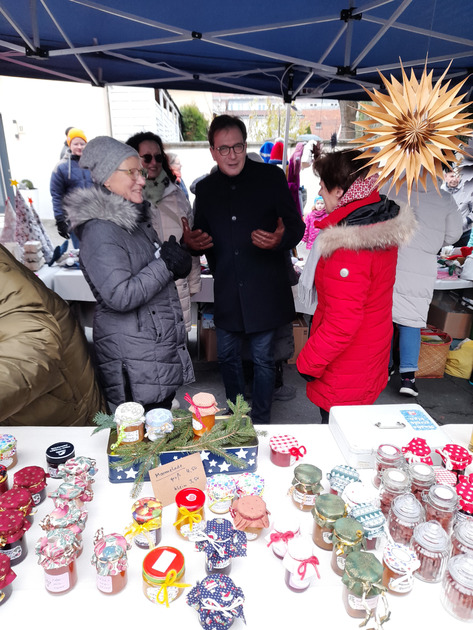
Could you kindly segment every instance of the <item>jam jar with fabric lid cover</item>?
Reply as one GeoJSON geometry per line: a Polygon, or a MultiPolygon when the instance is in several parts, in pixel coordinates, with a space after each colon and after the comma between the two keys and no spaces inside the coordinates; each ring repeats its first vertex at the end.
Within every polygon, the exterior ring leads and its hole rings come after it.
{"type": "Polygon", "coordinates": [[[8,474],[6,466],[2,465],[0,465],[0,494],[2,494],[8,490],[8,474]]]}
{"type": "Polygon", "coordinates": [[[375,505],[379,505],[378,491],[370,484],[368,485],[360,481],[358,482],[351,482],[346,485],[341,495],[349,510],[357,505],[367,503],[371,503],[375,505]]]}
{"type": "Polygon", "coordinates": [[[448,562],[442,584],[441,601],[445,609],[454,617],[460,620],[469,622],[473,621],[473,556],[464,554],[453,556],[448,562]]]}
{"type": "Polygon", "coordinates": [[[436,452],[441,456],[444,467],[448,470],[454,472],[457,476],[464,475],[466,467],[470,465],[473,459],[472,455],[465,447],[455,444],[447,444],[441,449],[436,449],[436,452]]]}
{"type": "Polygon", "coordinates": [[[203,491],[199,489],[190,487],[179,491],[175,497],[175,501],[177,508],[176,520],[173,524],[178,532],[183,538],[190,539],[195,535],[199,534],[205,527],[204,516],[205,495],[203,491]]]}
{"type": "Polygon", "coordinates": [[[354,468],[350,466],[342,464],[343,465],[337,465],[328,472],[326,476],[330,483],[330,492],[333,494],[337,494],[341,495],[346,486],[350,483],[359,481],[360,477],[359,472],[354,468]]]}
{"type": "Polygon", "coordinates": [[[433,520],[419,524],[415,529],[411,541],[410,546],[416,554],[420,562],[419,568],[415,571],[414,575],[419,579],[426,582],[432,583],[441,582],[450,553],[450,542],[449,537],[438,521],[433,520]]]}
{"type": "Polygon", "coordinates": [[[295,506],[302,511],[310,511],[314,506],[316,497],[319,495],[323,488],[320,482],[322,475],[322,471],[316,466],[309,464],[299,464],[293,471],[294,477],[292,481],[292,485],[289,491],[292,497],[292,500],[295,506]]]}
{"type": "Polygon", "coordinates": [[[9,598],[11,594],[12,590],[12,583],[16,576],[15,572],[11,569],[11,565],[10,558],[6,555],[0,553],[0,605],[4,604],[9,598]]]}
{"type": "Polygon", "coordinates": [[[199,392],[192,397],[188,394],[183,398],[190,404],[189,409],[192,414],[192,426],[195,437],[200,437],[212,429],[215,424],[215,416],[219,409],[213,394],[204,392],[199,392]]]}
{"type": "Polygon", "coordinates": [[[253,495],[251,496],[244,496],[234,500],[230,512],[233,518],[235,528],[246,533],[248,541],[253,540],[259,537],[263,529],[269,527],[268,511],[264,500],[258,496],[253,495]]]}
{"type": "Polygon", "coordinates": [[[451,556],[457,555],[463,553],[473,554],[473,519],[469,519],[458,522],[454,525],[451,537],[451,556]]]}
{"type": "Polygon", "coordinates": [[[38,563],[44,570],[46,590],[53,594],[63,594],[68,592],[77,584],[77,575],[76,560],[80,545],[75,534],[72,531],[64,529],[55,529],[47,532],[36,542],[35,551],[38,558],[38,563]]]}
{"type": "Polygon", "coordinates": [[[377,548],[379,540],[384,537],[386,524],[386,519],[379,507],[370,503],[364,503],[351,508],[348,515],[360,522],[363,527],[367,550],[373,550],[377,548]]]}
{"type": "Polygon", "coordinates": [[[13,488],[0,495],[0,513],[7,509],[20,510],[27,520],[31,523],[33,522],[33,517],[37,510],[34,505],[32,496],[30,491],[24,488],[13,488]]]}
{"type": "Polygon", "coordinates": [[[395,497],[391,505],[387,520],[388,529],[394,542],[405,545],[409,545],[414,530],[417,525],[425,521],[425,515],[424,510],[420,502],[416,499],[412,493],[406,493],[395,497]]]}
{"type": "Polygon", "coordinates": [[[449,535],[452,530],[458,506],[459,498],[454,488],[446,485],[435,484],[431,487],[426,495],[424,495],[425,517],[427,521],[434,520],[438,521],[449,535]]]}
{"type": "Polygon", "coordinates": [[[338,575],[342,576],[345,569],[346,559],[351,553],[365,548],[364,530],[359,521],[351,517],[345,517],[337,520],[334,524],[332,538],[333,546],[331,564],[333,571],[338,575]]]}
{"type": "Polygon", "coordinates": [[[7,434],[0,434],[0,464],[4,465],[8,470],[12,468],[17,465],[18,461],[17,454],[17,439],[13,435],[7,434]]]}
{"type": "Polygon", "coordinates": [[[95,459],[83,456],[69,458],[64,464],[59,465],[58,470],[58,476],[66,480],[71,476],[81,476],[87,479],[96,475],[97,471],[96,461],[95,459]]]}
{"type": "Polygon", "coordinates": [[[421,565],[414,551],[408,546],[397,543],[387,543],[383,551],[383,565],[384,569],[383,576],[383,583],[389,592],[396,595],[404,595],[408,593],[412,590],[414,582],[413,575],[414,571],[421,565]]]}
{"type": "Polygon", "coordinates": [[[140,442],[144,439],[144,434],[145,412],[144,408],[140,403],[132,402],[126,402],[117,406],[114,414],[114,418],[117,429],[117,439],[116,443],[111,445],[111,451],[122,443],[129,444],[140,442]]]}
{"type": "Polygon", "coordinates": [[[84,495],[84,489],[78,485],[67,482],[63,482],[55,491],[49,493],[48,497],[52,498],[56,507],[68,502],[70,502],[80,509],[82,509],[84,505],[84,495]]]}
{"type": "Polygon", "coordinates": [[[46,497],[46,473],[43,468],[36,466],[29,466],[23,468],[15,473],[13,479],[13,487],[20,487],[28,489],[31,493],[35,505],[39,505],[46,497]]]}
{"type": "Polygon", "coordinates": [[[125,536],[128,541],[132,539],[138,547],[145,549],[151,549],[158,545],[161,541],[162,535],[162,502],[153,497],[142,497],[133,503],[132,508],[132,522],[127,528],[125,532],[125,536]]]}
{"type": "Polygon", "coordinates": [[[167,434],[172,432],[174,428],[172,412],[168,409],[156,408],[148,411],[145,416],[145,437],[151,441],[155,441],[162,438],[167,434]]]}
{"type": "Polygon", "coordinates": [[[316,549],[310,536],[302,536],[289,540],[287,551],[283,559],[283,565],[285,569],[285,581],[286,585],[291,591],[300,593],[305,591],[310,587],[315,585],[320,578],[318,567],[319,561],[316,555],[316,549]]]}
{"type": "Polygon", "coordinates": [[[270,547],[276,557],[282,559],[287,551],[287,545],[289,540],[300,535],[300,526],[298,518],[291,513],[285,513],[278,516],[271,524],[269,533],[265,536],[265,540],[267,543],[267,547],[270,547]]]}
{"type": "Polygon", "coordinates": [[[184,583],[185,575],[185,563],[183,554],[176,548],[165,546],[161,546],[154,549],[148,552],[143,561],[142,577],[143,581],[143,591],[146,597],[152,602],[156,604],[164,604],[167,608],[170,603],[179,597],[182,593],[184,588],[192,585],[184,583]]]}
{"type": "Polygon", "coordinates": [[[233,623],[236,619],[241,618],[246,623],[243,612],[244,596],[241,588],[237,587],[231,579],[224,575],[213,574],[204,578],[194,587],[188,593],[186,599],[187,604],[196,610],[199,614],[199,619],[201,626],[207,630],[227,630],[233,623]]]}
{"type": "Polygon", "coordinates": [[[78,558],[82,550],[82,535],[88,515],[85,509],[80,509],[72,504],[65,503],[61,506],[55,507],[53,511],[42,520],[39,524],[43,530],[48,531],[55,529],[68,529],[74,533],[78,539],[79,545],[77,556],[78,558]]]}
{"type": "Polygon", "coordinates": [[[468,477],[464,476],[459,476],[459,482],[455,487],[458,498],[459,496],[458,510],[456,514],[455,522],[458,523],[467,520],[473,520],[473,474],[468,477]]]}
{"type": "Polygon", "coordinates": [[[27,547],[24,535],[32,525],[25,517],[23,513],[17,510],[6,509],[0,512],[0,553],[7,555],[9,558],[12,566],[21,562],[27,555],[27,547]]]}
{"type": "Polygon", "coordinates": [[[49,446],[46,450],[47,471],[50,478],[59,478],[58,471],[60,465],[65,463],[69,459],[75,457],[75,449],[73,444],[69,442],[58,442],[49,446]]]}
{"type": "Polygon", "coordinates": [[[436,483],[434,468],[430,465],[420,462],[409,463],[408,470],[411,480],[411,493],[422,503],[423,501],[423,493],[428,491],[430,487],[436,483]]]}
{"type": "Polygon", "coordinates": [[[286,467],[292,466],[307,453],[305,446],[300,446],[297,439],[290,435],[283,434],[272,436],[269,441],[270,449],[270,461],[277,466],[286,467]]]}
{"type": "Polygon", "coordinates": [[[381,484],[379,489],[380,507],[384,515],[387,517],[393,500],[397,496],[409,492],[411,483],[408,473],[403,470],[395,468],[389,468],[383,471],[382,476],[381,484]]]}
{"type": "Polygon", "coordinates": [[[130,547],[123,536],[115,533],[104,535],[103,529],[99,529],[96,533],[93,540],[94,548],[94,552],[91,559],[91,564],[96,567],[97,577],[96,582],[98,590],[106,594],[115,594],[119,592],[126,586],[127,580],[127,551],[130,547]]]}
{"type": "Polygon", "coordinates": [[[346,516],[347,514],[346,504],[340,496],[328,493],[330,494],[320,494],[316,499],[312,514],[314,519],[312,539],[315,544],[319,547],[326,550],[332,550],[333,546],[332,537],[332,533],[334,525],[337,520],[346,516]]]}
{"type": "Polygon", "coordinates": [[[389,612],[386,594],[386,589],[382,583],[383,567],[377,558],[371,552],[355,551],[348,556],[342,580],[343,588],[342,598],[348,615],[355,618],[365,618],[365,622],[360,625],[365,625],[372,616],[380,620],[376,628],[381,628],[384,622],[389,619],[389,612]],[[378,608],[381,600],[384,605],[384,615],[380,614],[378,608]]]}
{"type": "Polygon", "coordinates": [[[373,478],[373,482],[376,488],[379,488],[381,484],[382,476],[383,471],[389,468],[401,468],[405,466],[406,462],[400,448],[391,444],[381,444],[378,448],[375,457],[375,473],[373,478]]]}
{"type": "Polygon", "coordinates": [[[236,493],[238,497],[252,495],[263,496],[265,485],[265,481],[263,477],[255,473],[242,473],[236,477],[236,493]]]}
{"type": "Polygon", "coordinates": [[[228,512],[237,492],[235,479],[232,476],[223,474],[217,474],[207,478],[206,492],[209,500],[209,509],[216,514],[223,514],[228,512]]]}
{"type": "Polygon", "coordinates": [[[207,574],[214,573],[229,575],[231,570],[232,562],[233,558],[246,556],[247,546],[247,542],[246,535],[243,531],[235,530],[231,522],[227,519],[221,517],[212,519],[206,522],[205,530],[201,532],[195,540],[195,546],[197,550],[205,552],[205,569],[207,574]]]}

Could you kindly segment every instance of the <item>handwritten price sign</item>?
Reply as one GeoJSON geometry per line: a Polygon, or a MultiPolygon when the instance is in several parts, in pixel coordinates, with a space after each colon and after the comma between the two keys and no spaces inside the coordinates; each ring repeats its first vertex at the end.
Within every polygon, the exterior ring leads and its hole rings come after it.
{"type": "Polygon", "coordinates": [[[155,497],[161,501],[163,506],[174,503],[176,493],[184,488],[193,487],[198,488],[204,491],[206,487],[206,477],[200,454],[196,453],[150,470],[149,474],[155,497]]]}

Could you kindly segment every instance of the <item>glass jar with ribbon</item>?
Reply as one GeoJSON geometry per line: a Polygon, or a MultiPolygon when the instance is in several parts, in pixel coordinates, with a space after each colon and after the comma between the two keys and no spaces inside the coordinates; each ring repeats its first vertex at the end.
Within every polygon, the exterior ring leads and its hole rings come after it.
{"type": "Polygon", "coordinates": [[[413,572],[419,568],[420,563],[415,553],[409,546],[390,542],[385,545],[383,552],[383,583],[389,592],[395,595],[404,595],[408,593],[412,590],[414,582],[413,572]]]}
{"type": "Polygon", "coordinates": [[[217,474],[207,478],[206,492],[209,502],[209,509],[216,514],[223,514],[228,512],[232,502],[235,497],[237,491],[235,479],[232,476],[223,474],[217,474]]]}
{"type": "Polygon", "coordinates": [[[183,554],[177,549],[173,547],[161,546],[149,551],[143,561],[142,580],[143,578],[143,591],[145,595],[151,602],[168,606],[173,601],[179,597],[182,593],[184,588],[192,586],[184,582],[185,576],[185,562],[183,554]]]}
{"type": "Polygon", "coordinates": [[[265,481],[263,477],[255,473],[242,473],[237,476],[236,481],[236,493],[238,497],[255,495],[258,496],[264,496],[265,481]]]}
{"type": "Polygon", "coordinates": [[[16,466],[18,462],[17,449],[17,439],[13,435],[7,434],[0,434],[0,464],[4,465],[8,470],[16,466]]]}
{"type": "Polygon", "coordinates": [[[269,527],[268,512],[265,501],[259,496],[253,495],[251,496],[244,496],[234,500],[230,512],[233,518],[234,526],[237,529],[245,532],[247,536],[247,540],[254,540],[258,538],[264,528],[269,527]]]}
{"type": "Polygon", "coordinates": [[[385,622],[389,620],[390,614],[386,594],[386,589],[382,582],[383,566],[371,552],[357,551],[350,554],[347,559],[342,579],[343,585],[343,592],[342,596],[346,611],[349,616],[356,618],[364,618],[363,626],[367,624],[370,619],[374,619],[376,623],[376,628],[382,628],[385,622]],[[383,612],[380,612],[380,603],[383,603],[383,612]]]}
{"type": "Polygon", "coordinates": [[[195,437],[200,437],[203,435],[213,427],[215,423],[215,416],[219,409],[217,406],[215,398],[212,394],[204,392],[200,392],[191,397],[188,393],[184,396],[184,400],[189,403],[189,410],[192,414],[192,426],[195,437]]]}
{"type": "Polygon", "coordinates": [[[0,513],[7,509],[19,510],[21,512],[28,522],[33,523],[33,518],[37,510],[34,505],[33,499],[30,491],[24,488],[13,488],[0,495],[0,513]]]}
{"type": "Polygon", "coordinates": [[[269,443],[270,447],[270,461],[277,466],[288,467],[293,465],[306,454],[306,450],[305,446],[299,445],[298,441],[295,437],[288,435],[283,434],[279,435],[271,436],[269,443]]]}
{"type": "Polygon", "coordinates": [[[27,555],[27,547],[24,535],[31,527],[31,523],[25,518],[23,513],[18,510],[6,509],[0,512],[0,552],[8,556],[13,566],[21,562],[27,555]]]}
{"type": "Polygon", "coordinates": [[[123,536],[115,533],[104,535],[102,527],[96,533],[93,540],[94,548],[94,552],[91,559],[91,564],[96,567],[97,577],[97,587],[100,592],[107,594],[115,594],[119,592],[126,586],[127,580],[127,551],[130,547],[123,536]]]}
{"type": "Polygon", "coordinates": [[[321,494],[316,498],[312,513],[314,520],[312,540],[315,544],[322,549],[328,550],[332,550],[333,546],[332,538],[333,528],[335,523],[338,519],[346,516],[347,512],[347,506],[340,496],[328,493],[329,494],[321,494]]]}
{"type": "Polygon", "coordinates": [[[235,530],[230,521],[224,518],[216,518],[206,522],[205,530],[201,531],[198,536],[194,538],[196,549],[205,553],[205,568],[207,574],[216,573],[228,575],[230,574],[233,558],[246,556],[247,546],[247,540],[246,535],[243,531],[235,530]]]}
{"type": "Polygon", "coordinates": [[[69,530],[65,529],[55,529],[45,533],[45,535],[38,540],[35,547],[35,551],[38,558],[38,564],[43,567],[45,578],[45,586],[48,591],[53,594],[63,594],[68,592],[77,584],[77,575],[76,560],[80,545],[75,534],[69,530]]]}
{"type": "Polygon", "coordinates": [[[292,539],[300,535],[300,526],[298,518],[289,513],[286,514],[281,515],[271,523],[270,532],[265,536],[265,540],[267,543],[267,547],[270,547],[275,555],[281,559],[286,555],[288,542],[292,539]]]}
{"type": "Polygon", "coordinates": [[[36,466],[29,466],[21,469],[14,474],[13,481],[13,487],[19,487],[28,489],[31,493],[35,505],[39,505],[46,497],[46,472],[42,467],[36,466]]]}
{"type": "Polygon", "coordinates": [[[314,507],[316,498],[321,492],[323,488],[320,482],[322,475],[322,471],[316,466],[309,464],[299,464],[293,471],[294,476],[292,481],[292,485],[289,490],[289,493],[295,506],[302,511],[309,511],[314,507]]]}
{"type": "Polygon", "coordinates": [[[371,503],[362,503],[351,508],[348,515],[360,522],[363,527],[367,550],[373,550],[378,548],[380,541],[385,540],[386,518],[378,506],[371,503]]]}
{"type": "Polygon", "coordinates": [[[470,465],[473,459],[473,455],[464,447],[457,444],[447,444],[441,449],[436,449],[435,452],[439,454],[442,459],[443,464],[446,469],[456,474],[457,476],[464,475],[466,467],[470,465]]]}
{"type": "Polygon", "coordinates": [[[343,464],[334,467],[326,476],[330,484],[330,493],[341,495],[346,486],[350,483],[359,481],[360,475],[356,468],[343,464]]]}
{"type": "Polygon", "coordinates": [[[90,500],[90,495],[81,486],[68,482],[64,482],[54,491],[49,493],[48,497],[52,498],[56,507],[61,506],[65,503],[71,503],[81,510],[84,506],[84,503],[90,500]]]}
{"type": "Polygon", "coordinates": [[[114,419],[116,423],[117,439],[110,447],[111,452],[122,443],[129,444],[140,442],[144,439],[144,425],[145,419],[144,415],[145,411],[143,406],[139,403],[133,402],[127,402],[117,406],[114,415],[114,419]]]}
{"type": "Polygon", "coordinates": [[[199,619],[201,626],[207,630],[227,630],[233,623],[236,619],[240,618],[246,623],[244,618],[243,605],[245,600],[243,592],[240,588],[235,585],[231,578],[224,575],[217,574],[213,574],[206,577],[188,592],[186,599],[188,605],[195,609],[199,614],[199,619]]]}
{"type": "Polygon", "coordinates": [[[77,557],[79,557],[82,551],[82,533],[84,529],[87,518],[87,512],[84,508],[80,509],[71,503],[66,503],[61,506],[57,507],[49,514],[45,516],[39,524],[42,529],[46,531],[50,531],[54,529],[68,529],[73,532],[76,536],[80,546],[78,550],[77,557]]]}
{"type": "Polygon", "coordinates": [[[11,565],[10,558],[6,554],[0,553],[0,605],[4,604],[9,598],[12,592],[12,583],[16,576],[15,572],[11,569],[11,565]]]}
{"type": "Polygon", "coordinates": [[[348,516],[338,519],[334,524],[332,538],[333,546],[331,563],[331,567],[337,575],[342,575],[345,568],[346,561],[349,555],[355,551],[359,551],[365,548],[365,542],[363,526],[354,518],[348,516]]]}
{"type": "Polygon", "coordinates": [[[287,551],[283,559],[283,565],[285,569],[285,581],[286,585],[291,591],[299,593],[305,591],[310,587],[315,585],[320,577],[318,567],[319,561],[315,553],[316,549],[312,540],[309,536],[302,535],[288,541],[287,551]]]}
{"type": "Polygon", "coordinates": [[[58,466],[58,476],[63,479],[66,480],[68,476],[72,475],[73,476],[77,475],[82,476],[88,479],[95,476],[98,470],[97,468],[95,459],[83,456],[79,456],[68,459],[65,463],[58,466]]]}
{"type": "Polygon", "coordinates": [[[137,500],[132,506],[132,522],[125,530],[124,535],[128,541],[133,540],[138,547],[145,549],[152,549],[161,543],[162,532],[161,528],[162,522],[162,502],[153,497],[144,497],[137,500]]]}
{"type": "Polygon", "coordinates": [[[184,538],[189,539],[198,534],[205,528],[204,515],[205,494],[201,489],[189,487],[179,491],[175,497],[175,501],[177,508],[176,520],[174,525],[179,534],[184,538]]]}
{"type": "Polygon", "coordinates": [[[151,441],[155,441],[162,438],[167,434],[172,432],[174,428],[172,413],[169,409],[156,408],[148,411],[145,416],[145,425],[146,431],[145,436],[151,441]]]}

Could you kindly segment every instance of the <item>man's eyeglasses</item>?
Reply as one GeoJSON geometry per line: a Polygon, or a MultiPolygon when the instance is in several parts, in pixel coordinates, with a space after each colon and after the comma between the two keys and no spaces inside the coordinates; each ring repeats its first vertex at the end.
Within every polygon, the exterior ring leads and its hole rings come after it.
{"type": "Polygon", "coordinates": [[[132,168],[130,169],[115,169],[118,171],[127,173],[133,180],[137,180],[140,176],[146,178],[148,172],[144,169],[136,168],[132,168]]]}
{"type": "Polygon", "coordinates": [[[154,155],[150,154],[145,154],[139,157],[143,160],[143,162],[147,164],[151,163],[152,159],[154,158],[156,163],[162,163],[163,161],[163,155],[159,153],[154,155]]]}
{"type": "Polygon", "coordinates": [[[233,150],[235,154],[242,154],[245,149],[245,143],[238,143],[232,146],[223,145],[219,147],[216,147],[216,149],[220,154],[222,156],[226,156],[231,152],[229,151],[233,150]]]}

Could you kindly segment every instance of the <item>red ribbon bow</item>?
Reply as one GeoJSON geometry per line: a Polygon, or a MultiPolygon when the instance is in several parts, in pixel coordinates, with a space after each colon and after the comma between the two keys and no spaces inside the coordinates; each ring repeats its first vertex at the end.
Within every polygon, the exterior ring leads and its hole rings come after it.
{"type": "Polygon", "coordinates": [[[301,445],[299,448],[295,447],[290,448],[289,453],[296,458],[296,462],[299,458],[302,458],[306,453],[307,452],[305,446],[301,445]]]}
{"type": "Polygon", "coordinates": [[[316,572],[318,578],[320,579],[319,571],[318,570],[317,566],[319,563],[318,558],[314,556],[312,556],[305,560],[302,560],[298,568],[298,573],[302,581],[305,577],[307,565],[309,565],[309,564],[313,566],[316,572]]]}
{"type": "Polygon", "coordinates": [[[270,541],[267,545],[268,548],[272,543],[277,542],[282,540],[283,541],[287,544],[288,540],[292,538],[294,538],[294,534],[291,530],[286,532],[280,533],[271,533],[270,536],[270,541]]]}

